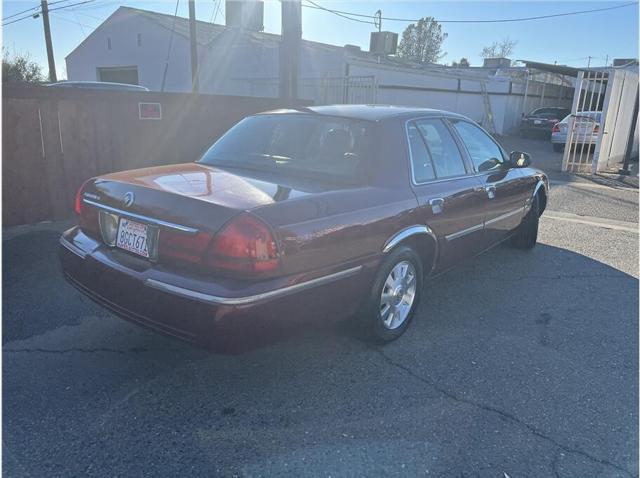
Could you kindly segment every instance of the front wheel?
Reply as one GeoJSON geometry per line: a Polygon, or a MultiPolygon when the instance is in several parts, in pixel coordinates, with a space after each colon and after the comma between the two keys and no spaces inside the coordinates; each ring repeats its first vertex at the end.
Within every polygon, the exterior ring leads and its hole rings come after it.
{"type": "Polygon", "coordinates": [[[370,293],[362,307],[359,317],[365,338],[381,343],[391,342],[400,336],[407,328],[413,316],[418,305],[423,282],[422,260],[414,250],[406,246],[397,246],[383,261],[379,268],[370,293]]]}
{"type": "Polygon", "coordinates": [[[531,249],[536,246],[538,233],[539,217],[539,199],[537,193],[533,198],[531,208],[522,221],[520,225],[511,239],[511,243],[514,247],[522,249],[531,249]]]}

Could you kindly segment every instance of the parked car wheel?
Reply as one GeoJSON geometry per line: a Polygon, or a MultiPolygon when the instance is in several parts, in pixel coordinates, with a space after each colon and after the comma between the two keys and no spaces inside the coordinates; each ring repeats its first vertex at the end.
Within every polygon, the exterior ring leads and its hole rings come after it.
{"type": "Polygon", "coordinates": [[[531,249],[536,246],[538,233],[539,217],[539,198],[537,194],[533,198],[531,208],[514,234],[511,239],[511,243],[514,247],[522,249],[531,249]]]}
{"type": "Polygon", "coordinates": [[[365,338],[380,343],[388,343],[399,337],[407,328],[419,303],[423,281],[423,269],[420,257],[412,248],[405,246],[397,246],[383,261],[379,268],[370,293],[359,315],[365,338]]]}
{"type": "Polygon", "coordinates": [[[562,152],[564,149],[564,144],[558,143],[553,143],[552,145],[554,153],[555,152],[562,152]]]}

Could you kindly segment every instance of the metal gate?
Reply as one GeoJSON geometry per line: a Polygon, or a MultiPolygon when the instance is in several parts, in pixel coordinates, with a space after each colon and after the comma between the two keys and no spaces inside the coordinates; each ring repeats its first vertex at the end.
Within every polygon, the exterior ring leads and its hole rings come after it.
{"type": "Polygon", "coordinates": [[[582,173],[595,173],[596,169],[603,132],[603,123],[604,119],[603,110],[609,77],[609,71],[595,71],[589,70],[579,72],[577,80],[571,114],[567,124],[559,123],[556,127],[559,134],[566,133],[566,139],[562,167],[563,171],[582,173]]]}

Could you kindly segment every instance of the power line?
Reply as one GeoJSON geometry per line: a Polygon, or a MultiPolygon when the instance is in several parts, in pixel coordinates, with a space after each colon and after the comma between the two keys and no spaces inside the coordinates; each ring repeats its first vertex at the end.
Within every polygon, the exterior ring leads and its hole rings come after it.
{"type": "Polygon", "coordinates": [[[76,6],[94,2],[97,0],[85,0],[83,1],[58,7],[50,9],[49,11],[53,11],[60,10],[73,7],[76,6]]]}
{"type": "Polygon", "coordinates": [[[180,0],[176,0],[176,4],[175,7],[172,27],[170,35],[167,53],[165,63],[160,91],[163,92],[165,87],[167,73],[172,47],[173,39],[177,16],[180,0]]]}
{"type": "MultiPolygon", "coordinates": [[[[23,13],[30,10],[38,9],[38,10],[22,17],[13,20],[8,22],[3,22],[1,26],[6,26],[26,19],[31,18],[35,15],[41,14],[41,8],[42,7],[38,6],[20,13],[23,13]]],[[[98,0],[84,0],[76,3],[64,5],[54,8],[49,9],[49,12],[60,10],[89,3],[92,3],[98,0]]],[[[59,3],[71,0],[60,0],[51,3],[59,3]]],[[[13,16],[20,15],[18,14],[14,14],[13,16]]]]}
{"type": "MultiPolygon", "coordinates": [[[[503,23],[529,21],[591,13],[617,9],[623,8],[638,4],[634,1],[620,5],[595,9],[568,12],[527,17],[504,19],[470,20],[439,20],[434,20],[439,23],[503,23]]],[[[322,6],[310,0],[305,0],[312,5],[302,5],[302,7],[323,10],[350,20],[373,24],[373,22],[368,22],[354,18],[348,16],[374,19],[378,17],[372,15],[368,15],[330,9],[322,6]]],[[[386,17],[381,17],[382,20],[402,22],[416,22],[420,19],[397,18],[386,17]]]]}
{"type": "Polygon", "coordinates": [[[26,19],[31,18],[35,15],[39,15],[41,13],[39,12],[34,12],[34,13],[24,16],[2,24],[3,27],[9,25],[13,24],[26,19]]]}
{"type": "Polygon", "coordinates": [[[217,0],[216,4],[216,0],[212,0],[214,1],[214,9],[213,9],[209,23],[214,23],[217,18],[220,8],[221,4],[221,0],[217,0]]]}
{"type": "Polygon", "coordinates": [[[368,24],[375,25],[373,21],[369,21],[361,20],[357,18],[353,18],[347,15],[359,16],[363,17],[374,18],[371,16],[365,15],[353,14],[346,12],[339,11],[326,8],[316,3],[311,0],[305,0],[312,5],[301,5],[307,8],[312,8],[321,10],[326,11],[340,17],[350,20],[362,23],[368,24]]]}
{"type": "MultiPolygon", "coordinates": [[[[18,16],[30,11],[35,10],[40,8],[40,5],[36,5],[36,6],[30,8],[14,14],[8,16],[3,18],[3,21],[7,20],[14,17],[18,16]]],[[[32,14],[28,15],[31,16],[31,15],[32,14]]]]}

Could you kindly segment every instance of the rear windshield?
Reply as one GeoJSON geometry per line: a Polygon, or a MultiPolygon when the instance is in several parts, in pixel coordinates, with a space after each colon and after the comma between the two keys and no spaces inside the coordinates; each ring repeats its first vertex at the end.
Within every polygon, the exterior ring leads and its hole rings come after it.
{"type": "Polygon", "coordinates": [[[576,113],[576,119],[586,121],[593,120],[596,122],[600,122],[601,118],[601,112],[580,112],[576,113]]]}
{"type": "Polygon", "coordinates": [[[371,123],[341,118],[325,117],[302,114],[259,115],[244,119],[225,134],[203,155],[199,162],[209,165],[259,170],[269,172],[328,178],[355,180],[364,173],[366,154],[371,134],[371,123]]]}

